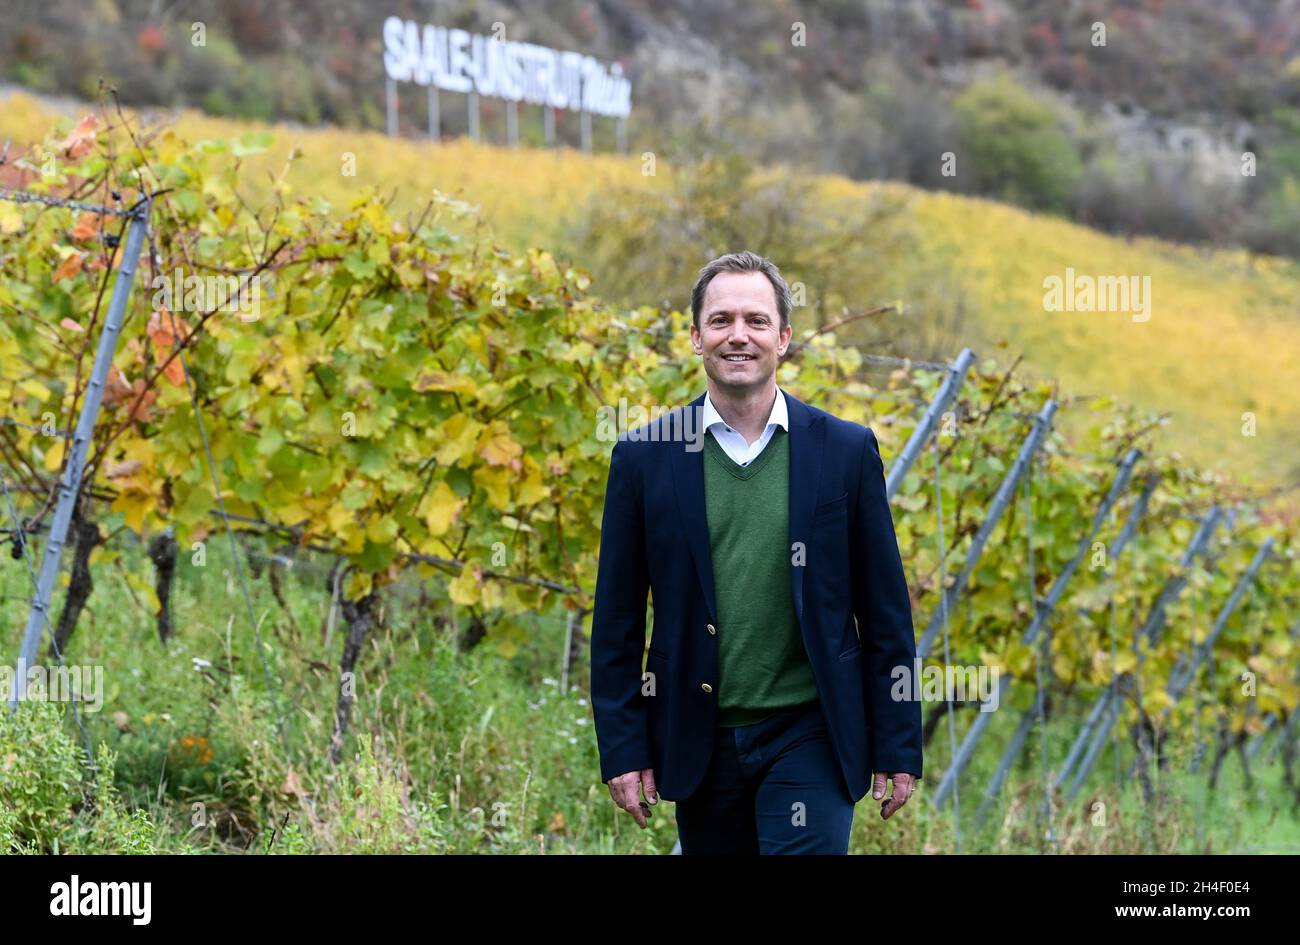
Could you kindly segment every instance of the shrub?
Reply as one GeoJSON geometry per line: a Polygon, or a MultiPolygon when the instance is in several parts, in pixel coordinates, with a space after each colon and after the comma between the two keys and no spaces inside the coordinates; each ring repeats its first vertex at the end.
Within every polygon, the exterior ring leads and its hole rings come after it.
{"type": "Polygon", "coordinates": [[[969,173],[976,192],[993,195],[1035,209],[1063,212],[1073,188],[1083,169],[1075,141],[1062,125],[1062,114],[1005,76],[976,82],[954,101],[963,146],[958,155],[958,176],[963,179],[969,173]]]}
{"type": "Polygon", "coordinates": [[[0,824],[0,841],[7,850],[33,845],[40,851],[52,850],[57,838],[73,823],[74,807],[81,799],[80,785],[83,751],[65,729],[64,708],[58,703],[32,699],[23,702],[14,713],[6,706],[0,710],[0,810],[7,812],[0,824]]]}

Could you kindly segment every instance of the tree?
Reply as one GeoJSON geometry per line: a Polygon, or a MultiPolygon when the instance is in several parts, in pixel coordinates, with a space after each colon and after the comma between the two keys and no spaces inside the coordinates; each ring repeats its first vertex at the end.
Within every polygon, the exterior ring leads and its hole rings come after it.
{"type": "Polygon", "coordinates": [[[962,163],[965,159],[975,192],[994,195],[1027,207],[1061,213],[1067,209],[1071,192],[1082,171],[1082,163],[1074,141],[1062,126],[1062,116],[1050,105],[1026,91],[1005,75],[973,84],[956,99],[955,106],[963,147],[958,156],[958,174],[963,175],[962,163]]]}

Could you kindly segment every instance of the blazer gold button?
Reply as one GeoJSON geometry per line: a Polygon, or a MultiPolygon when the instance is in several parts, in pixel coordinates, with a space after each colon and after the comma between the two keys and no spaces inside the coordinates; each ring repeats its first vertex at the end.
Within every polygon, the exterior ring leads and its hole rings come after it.
{"type": "Polygon", "coordinates": [[[703,683],[702,688],[706,693],[710,693],[713,691],[711,686],[707,683],[703,683]]]}
{"type": "Polygon", "coordinates": [[[708,624],[707,629],[710,634],[716,634],[716,629],[713,624],[708,624]]]}

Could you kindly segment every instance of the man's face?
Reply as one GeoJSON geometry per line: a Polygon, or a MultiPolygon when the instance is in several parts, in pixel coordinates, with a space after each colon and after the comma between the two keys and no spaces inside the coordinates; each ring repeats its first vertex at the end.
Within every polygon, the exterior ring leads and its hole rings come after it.
{"type": "Polygon", "coordinates": [[[792,335],[791,327],[781,328],[774,287],[762,272],[722,272],[709,282],[701,309],[699,328],[692,324],[691,339],[695,352],[701,355],[707,376],[715,384],[739,394],[764,387],[774,375],[780,358],[784,355],[792,335]]]}

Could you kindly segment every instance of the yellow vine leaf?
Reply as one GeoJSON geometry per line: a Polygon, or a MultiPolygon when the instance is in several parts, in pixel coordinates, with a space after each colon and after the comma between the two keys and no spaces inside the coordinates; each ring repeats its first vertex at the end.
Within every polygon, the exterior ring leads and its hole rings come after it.
{"type": "Polygon", "coordinates": [[[511,438],[504,424],[497,422],[492,424],[480,450],[480,454],[489,465],[496,466],[514,466],[522,452],[521,446],[511,438]]]}
{"type": "Polygon", "coordinates": [[[416,381],[415,390],[419,392],[432,391],[444,391],[471,395],[476,392],[476,386],[472,378],[466,375],[460,375],[439,371],[432,371],[422,374],[416,381]]]}
{"type": "Polygon", "coordinates": [[[526,473],[518,494],[518,504],[523,505],[531,505],[545,500],[550,494],[542,477],[542,470],[539,464],[530,456],[525,456],[523,460],[526,473]]]}
{"type": "Polygon", "coordinates": [[[360,600],[369,594],[373,587],[373,575],[360,570],[354,570],[349,573],[344,591],[346,599],[352,601],[360,600]]]}
{"type": "Polygon", "coordinates": [[[50,389],[40,382],[34,379],[27,379],[15,385],[26,394],[39,400],[44,401],[48,399],[51,395],[50,389]]]}
{"type": "Polygon", "coordinates": [[[1121,649],[1116,653],[1115,666],[1115,671],[1120,674],[1132,671],[1136,666],[1136,657],[1131,649],[1121,649]]]}
{"type": "Polygon", "coordinates": [[[510,469],[490,469],[479,467],[473,472],[473,483],[486,492],[489,503],[492,507],[501,511],[506,511],[510,509],[510,485],[513,477],[510,469]]]}
{"type": "Polygon", "coordinates": [[[437,536],[445,534],[455,522],[464,503],[444,480],[433,488],[426,502],[427,508],[424,518],[430,535],[437,536]]]}
{"type": "Polygon", "coordinates": [[[335,503],[330,506],[326,516],[326,522],[327,530],[333,532],[340,532],[353,521],[353,513],[340,503],[335,503]]]}
{"type": "Polygon", "coordinates": [[[464,606],[478,603],[480,595],[480,588],[472,569],[468,567],[464,567],[459,575],[448,584],[448,593],[450,598],[454,603],[464,606]]]}
{"type": "Polygon", "coordinates": [[[9,203],[1,203],[0,208],[0,233],[9,234],[16,233],[23,229],[23,218],[17,206],[9,203]]]}
{"type": "Polygon", "coordinates": [[[154,505],[155,501],[154,497],[146,493],[132,492],[127,492],[118,496],[111,505],[112,511],[123,513],[126,526],[138,534],[143,532],[145,517],[154,505]]]}
{"type": "Polygon", "coordinates": [[[62,463],[65,450],[65,442],[61,440],[55,444],[46,452],[43,465],[46,470],[53,472],[58,470],[62,463]]]}
{"type": "Polygon", "coordinates": [[[399,528],[397,521],[390,517],[384,516],[373,518],[369,521],[366,532],[367,537],[376,544],[383,545],[391,543],[397,536],[399,528]]]}
{"type": "Polygon", "coordinates": [[[501,607],[503,602],[503,585],[501,581],[492,578],[484,579],[480,577],[481,604],[484,608],[493,609],[501,607]]]}
{"type": "Polygon", "coordinates": [[[440,428],[437,435],[438,446],[433,455],[441,465],[454,465],[463,458],[471,454],[483,428],[481,424],[464,413],[458,413],[446,421],[440,428]]]}

